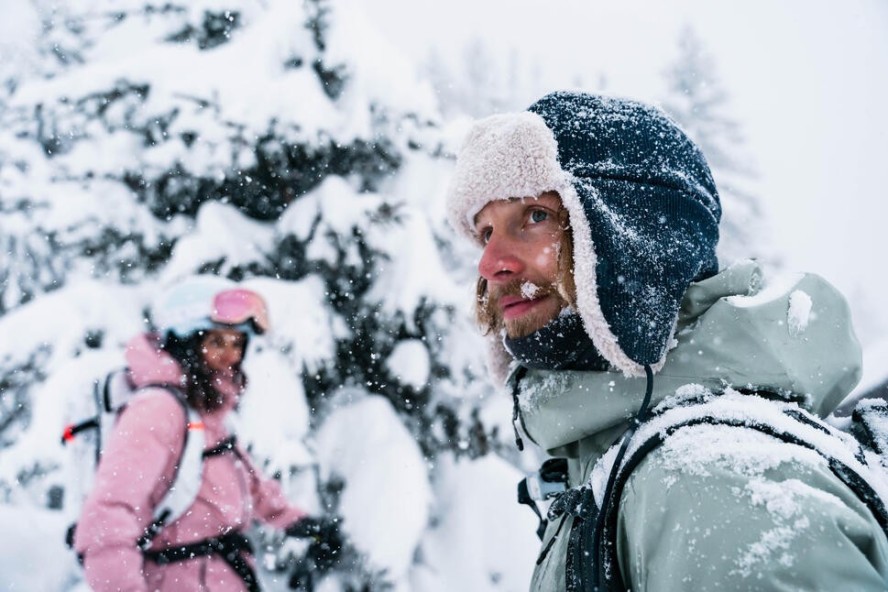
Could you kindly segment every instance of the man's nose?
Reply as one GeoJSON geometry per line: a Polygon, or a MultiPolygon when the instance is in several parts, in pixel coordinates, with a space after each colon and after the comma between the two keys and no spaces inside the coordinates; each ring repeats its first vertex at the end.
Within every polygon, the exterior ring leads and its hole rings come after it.
{"type": "Polygon", "coordinates": [[[515,242],[504,236],[494,234],[486,244],[478,266],[480,275],[490,282],[503,282],[513,280],[517,274],[523,273],[525,266],[520,256],[515,242]]]}

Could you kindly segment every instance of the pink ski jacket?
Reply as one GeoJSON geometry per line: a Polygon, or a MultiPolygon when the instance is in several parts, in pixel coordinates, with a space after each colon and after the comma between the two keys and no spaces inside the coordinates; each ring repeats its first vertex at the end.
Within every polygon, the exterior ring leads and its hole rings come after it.
{"type": "MultiPolygon", "coordinates": [[[[200,591],[216,592],[241,591],[247,589],[240,577],[218,556],[199,557],[162,566],[144,558],[136,543],[152,520],[153,508],[161,501],[171,482],[184,444],[186,413],[173,395],[163,388],[147,388],[136,395],[121,414],[106,446],[95,477],[95,486],[85,502],[75,535],[75,550],[83,556],[86,581],[95,592],[200,591]]],[[[241,449],[239,454],[227,453],[204,459],[203,479],[197,498],[185,515],[165,526],[152,542],[152,550],[187,544],[235,531],[244,532],[255,519],[282,529],[306,515],[287,501],[276,481],[264,478],[241,449]]],[[[157,348],[149,336],[139,336],[127,346],[127,361],[136,386],[155,384],[180,384],[181,370],[171,357],[157,348]]],[[[227,399],[222,408],[202,415],[207,449],[211,449],[229,436],[224,420],[236,403],[241,390],[230,381],[219,384],[227,399]]]]}

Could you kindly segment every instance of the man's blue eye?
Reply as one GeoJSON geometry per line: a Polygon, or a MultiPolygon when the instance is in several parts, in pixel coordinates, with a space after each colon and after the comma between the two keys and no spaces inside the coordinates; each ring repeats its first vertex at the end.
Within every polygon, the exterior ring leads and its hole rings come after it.
{"type": "Polygon", "coordinates": [[[535,223],[539,223],[545,221],[548,217],[548,213],[543,210],[533,210],[530,215],[530,220],[535,223]]]}

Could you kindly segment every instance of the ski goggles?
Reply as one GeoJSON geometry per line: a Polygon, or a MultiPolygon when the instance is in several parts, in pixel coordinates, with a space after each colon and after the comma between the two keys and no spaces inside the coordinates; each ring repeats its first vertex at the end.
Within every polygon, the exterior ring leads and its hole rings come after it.
{"type": "Polygon", "coordinates": [[[256,334],[262,334],[269,330],[269,320],[265,301],[260,295],[253,291],[241,288],[221,291],[214,296],[210,320],[215,323],[236,326],[244,323],[251,322],[256,334]]]}

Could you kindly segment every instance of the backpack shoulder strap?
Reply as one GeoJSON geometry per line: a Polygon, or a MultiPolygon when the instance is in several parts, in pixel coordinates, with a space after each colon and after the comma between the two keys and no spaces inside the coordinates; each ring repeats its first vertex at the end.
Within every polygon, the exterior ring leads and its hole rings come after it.
{"type": "MultiPolygon", "coordinates": [[[[815,451],[827,460],[832,473],[852,491],[869,509],[888,537],[888,511],[883,500],[868,482],[854,469],[797,434],[754,419],[724,418],[709,416],[692,418],[652,432],[643,442],[634,446],[634,451],[619,470],[613,493],[605,507],[600,510],[604,513],[602,528],[591,532],[588,523],[577,538],[583,549],[576,550],[581,553],[594,548],[592,537],[599,537],[600,556],[591,561],[595,571],[594,581],[581,589],[600,591],[627,590],[616,552],[617,525],[620,502],[625,485],[635,468],[653,451],[659,447],[671,436],[681,429],[698,425],[709,425],[746,428],[753,429],[787,443],[794,444],[815,451]]],[[[828,432],[829,428],[795,409],[790,408],[783,410],[783,415],[800,423],[828,432]]]]}
{"type": "Polygon", "coordinates": [[[862,399],[853,410],[851,430],[857,439],[877,453],[885,461],[888,457],[888,403],[881,399],[862,399]]]}
{"type": "Polygon", "coordinates": [[[138,542],[142,549],[148,548],[152,539],[160,532],[164,525],[174,521],[185,513],[197,497],[203,477],[203,457],[205,442],[204,426],[198,413],[188,404],[184,394],[179,389],[167,384],[151,384],[138,389],[157,388],[167,390],[182,407],[185,414],[184,436],[183,445],[174,476],[167,492],[155,508],[153,515],[154,519],[138,542]]]}

